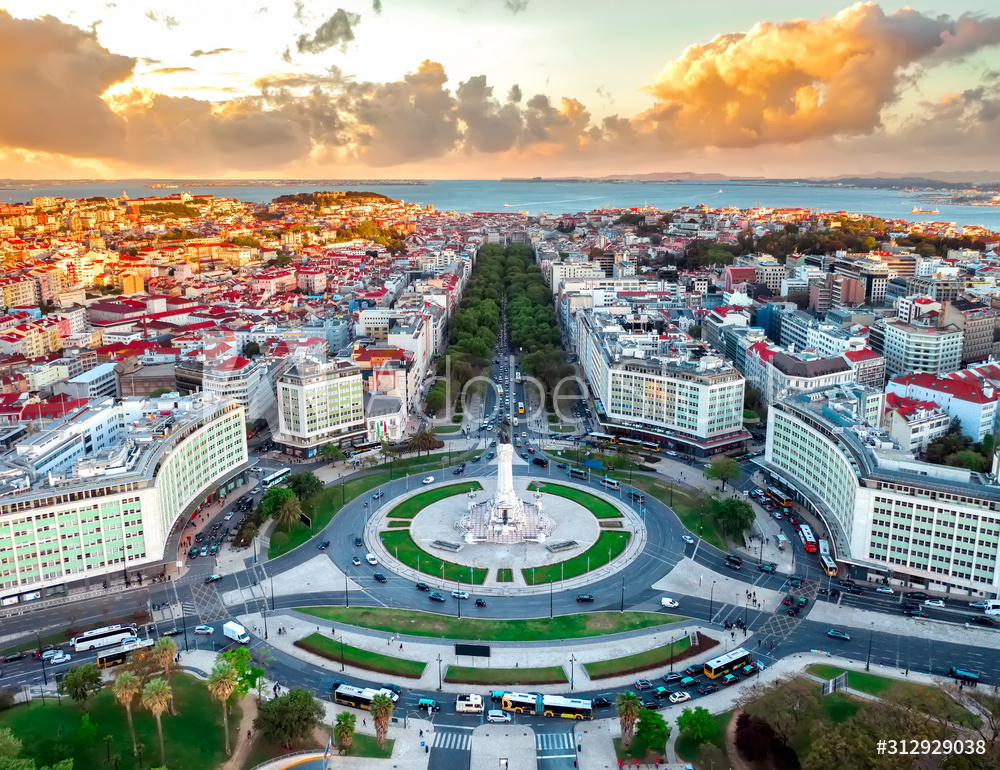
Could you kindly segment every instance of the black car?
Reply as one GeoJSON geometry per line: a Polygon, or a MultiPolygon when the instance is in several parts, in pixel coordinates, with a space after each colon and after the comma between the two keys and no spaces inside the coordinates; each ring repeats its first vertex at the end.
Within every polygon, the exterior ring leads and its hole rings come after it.
{"type": "Polygon", "coordinates": [[[330,545],[330,541],[328,540],[324,540],[318,545],[319,550],[326,550],[330,545]]]}
{"type": "Polygon", "coordinates": [[[362,547],[363,545],[363,539],[360,537],[355,537],[354,541],[354,545],[357,547],[362,547]]]}
{"type": "Polygon", "coordinates": [[[538,457],[534,457],[531,462],[536,465],[543,467],[547,467],[549,463],[548,459],[538,457]]]}
{"type": "Polygon", "coordinates": [[[397,695],[401,695],[402,689],[399,685],[394,684],[390,683],[385,683],[381,685],[381,689],[389,690],[397,695]]]}
{"type": "Polygon", "coordinates": [[[686,668],[683,673],[687,676],[691,677],[698,676],[704,673],[704,665],[694,665],[686,668]]]}
{"type": "Polygon", "coordinates": [[[628,493],[628,497],[635,502],[642,504],[646,499],[643,494],[635,491],[631,491],[628,493]]]}
{"type": "Polygon", "coordinates": [[[741,566],[743,562],[742,558],[734,555],[726,555],[725,559],[728,564],[734,564],[738,566],[741,566]]]}
{"type": "Polygon", "coordinates": [[[996,625],[995,621],[989,617],[981,615],[979,616],[975,616],[972,618],[972,622],[983,626],[992,627],[996,625]]]}
{"type": "Polygon", "coordinates": [[[184,633],[182,629],[175,627],[173,627],[160,633],[160,636],[170,637],[174,636],[178,636],[184,633]]]}
{"type": "Polygon", "coordinates": [[[3,657],[3,662],[12,662],[23,659],[27,656],[24,652],[19,651],[8,654],[3,657]]]}
{"type": "Polygon", "coordinates": [[[904,614],[908,615],[908,616],[925,618],[929,616],[921,608],[912,609],[904,610],[904,614]]]}
{"type": "Polygon", "coordinates": [[[415,584],[416,588],[421,591],[430,591],[429,585],[424,582],[419,582],[415,584]]]}
{"type": "Polygon", "coordinates": [[[437,592],[432,592],[428,594],[428,598],[432,601],[439,602],[446,602],[445,596],[437,592]]]}
{"type": "Polygon", "coordinates": [[[559,469],[566,469],[567,467],[568,466],[564,463],[559,463],[555,466],[559,469]]]}
{"type": "Polygon", "coordinates": [[[478,597],[475,601],[475,606],[480,607],[486,607],[487,605],[485,599],[479,598],[478,597]]]}
{"type": "Polygon", "coordinates": [[[913,610],[921,608],[918,604],[911,602],[905,602],[901,604],[901,609],[905,611],[906,610],[913,610]]]}
{"type": "Polygon", "coordinates": [[[859,586],[852,586],[847,589],[848,593],[856,595],[863,595],[865,592],[863,588],[859,586]]]}
{"type": "Polygon", "coordinates": [[[768,563],[763,563],[758,565],[757,569],[761,572],[769,573],[775,573],[777,565],[773,561],[768,563]]]}
{"type": "Polygon", "coordinates": [[[921,601],[925,601],[931,598],[929,594],[922,592],[914,591],[904,593],[904,597],[908,599],[913,599],[921,601]]]}
{"type": "Polygon", "coordinates": [[[387,578],[384,574],[380,573],[374,573],[373,577],[377,582],[382,583],[387,583],[387,578]]]}
{"type": "Polygon", "coordinates": [[[738,571],[741,570],[741,564],[735,562],[727,561],[725,564],[726,567],[732,570],[738,571]]]}
{"type": "Polygon", "coordinates": [[[456,475],[464,473],[464,468],[460,466],[453,470],[453,474],[456,475]]]}
{"type": "Polygon", "coordinates": [[[655,699],[651,698],[645,698],[642,702],[642,708],[650,710],[658,710],[662,708],[662,704],[655,699]]]}
{"type": "Polygon", "coordinates": [[[840,586],[849,588],[856,585],[855,581],[848,579],[843,579],[838,581],[840,586]]]}
{"type": "Polygon", "coordinates": [[[582,603],[587,603],[594,602],[594,596],[589,594],[580,594],[576,596],[576,601],[582,603]]]}
{"type": "Polygon", "coordinates": [[[530,457],[529,453],[525,452],[520,453],[520,455],[523,459],[528,460],[530,457]]]}
{"type": "Polygon", "coordinates": [[[719,686],[711,682],[707,682],[698,688],[698,692],[703,695],[710,694],[719,691],[719,686]]]}
{"type": "Polygon", "coordinates": [[[591,699],[592,707],[595,708],[606,708],[611,706],[612,704],[611,700],[603,696],[598,696],[591,699]]]}

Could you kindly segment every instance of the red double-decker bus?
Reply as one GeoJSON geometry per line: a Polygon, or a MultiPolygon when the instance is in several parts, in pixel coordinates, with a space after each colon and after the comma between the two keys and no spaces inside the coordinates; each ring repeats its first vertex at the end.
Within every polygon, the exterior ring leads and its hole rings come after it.
{"type": "Polygon", "coordinates": [[[803,523],[799,528],[799,536],[803,544],[805,551],[809,553],[818,553],[818,543],[810,527],[803,523]]]}

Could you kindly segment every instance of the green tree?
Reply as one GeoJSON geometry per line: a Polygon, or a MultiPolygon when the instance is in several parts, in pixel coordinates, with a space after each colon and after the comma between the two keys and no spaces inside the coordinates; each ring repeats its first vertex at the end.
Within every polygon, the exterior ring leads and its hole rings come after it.
{"type": "Polygon", "coordinates": [[[677,720],[678,728],[689,736],[697,743],[705,743],[711,741],[718,735],[719,729],[717,724],[709,711],[701,706],[693,708],[685,708],[677,720]]]}
{"type": "Polygon", "coordinates": [[[720,455],[715,457],[710,461],[710,465],[705,469],[704,474],[705,478],[711,480],[718,480],[722,481],[722,491],[725,491],[726,482],[732,479],[740,477],[740,464],[730,457],[720,455]]]}
{"type": "Polygon", "coordinates": [[[337,461],[341,461],[345,459],[343,452],[337,447],[331,444],[325,444],[320,447],[319,452],[320,456],[325,462],[332,463],[337,461]]]}
{"type": "Polygon", "coordinates": [[[252,690],[260,690],[264,682],[265,668],[261,665],[263,661],[256,659],[248,647],[240,646],[222,653],[222,657],[231,665],[236,673],[238,685],[236,692],[236,700],[240,700],[252,690]]]}
{"type": "Polygon", "coordinates": [[[223,658],[217,658],[214,666],[207,680],[207,687],[212,697],[219,701],[222,707],[224,725],[225,749],[227,756],[232,756],[228,720],[230,699],[239,687],[238,677],[233,665],[223,658]]]}
{"type": "Polygon", "coordinates": [[[733,536],[739,535],[751,528],[756,516],[751,506],[743,500],[735,498],[712,498],[710,504],[712,512],[718,522],[727,533],[733,536]]]}
{"type": "Polygon", "coordinates": [[[322,481],[311,471],[303,471],[290,476],[287,485],[293,492],[300,501],[304,500],[317,494],[323,490],[324,486],[322,481]]]}
{"type": "Polygon", "coordinates": [[[142,692],[142,681],[130,671],[123,671],[117,675],[111,687],[114,697],[126,710],[128,726],[133,746],[133,754],[137,754],[138,750],[132,715],[132,703],[142,692]]]}
{"type": "Polygon", "coordinates": [[[284,499],[280,504],[275,514],[276,525],[284,529],[289,529],[301,520],[302,512],[302,508],[298,499],[294,495],[290,498],[284,499]]]}
{"type": "Polygon", "coordinates": [[[287,501],[297,501],[295,494],[291,489],[278,486],[273,486],[267,490],[262,498],[260,504],[260,511],[263,518],[268,519],[275,517],[283,504],[287,501]]]}
{"type": "Polygon", "coordinates": [[[617,696],[615,705],[619,716],[622,746],[627,750],[632,745],[636,721],[642,708],[639,696],[632,692],[623,692],[617,696]]]}
{"type": "Polygon", "coordinates": [[[261,351],[258,342],[250,341],[245,345],[243,352],[243,356],[249,359],[255,356],[260,355],[261,351]]]}
{"type": "Polygon", "coordinates": [[[389,721],[394,709],[394,705],[390,697],[384,694],[380,694],[373,698],[370,705],[370,710],[373,720],[376,732],[376,738],[381,748],[383,749],[387,738],[389,721]]]}
{"type": "Polygon", "coordinates": [[[745,711],[767,723],[782,742],[790,744],[792,739],[803,726],[817,719],[822,709],[819,689],[800,679],[776,680],[770,687],[762,688],[762,693],[745,706],[745,711]]]}
{"type": "Polygon", "coordinates": [[[669,737],[670,730],[663,716],[658,712],[643,708],[639,712],[636,725],[636,737],[649,749],[659,752],[663,752],[669,737]]]}
{"type": "Polygon", "coordinates": [[[437,449],[443,443],[435,437],[433,433],[422,428],[414,434],[410,439],[407,446],[408,451],[416,452],[419,457],[421,451],[429,452],[432,449],[437,449]]]}
{"type": "Polygon", "coordinates": [[[702,338],[702,325],[692,325],[688,330],[688,334],[694,339],[699,340],[702,338]]]}
{"type": "MultiPolygon", "coordinates": [[[[34,759],[28,758],[21,758],[22,743],[12,732],[9,728],[0,728],[0,770],[36,770],[36,765],[34,759]]],[[[58,762],[54,765],[37,769],[39,770],[73,770],[73,759],[69,759],[58,762]]]]}
{"type": "Polygon", "coordinates": [[[162,766],[166,766],[165,751],[162,728],[162,715],[167,708],[171,706],[173,699],[172,690],[166,679],[156,678],[146,683],[141,696],[142,703],[153,715],[156,720],[162,766]]]}
{"type": "Polygon", "coordinates": [[[58,685],[58,691],[63,694],[69,695],[74,701],[85,702],[91,694],[100,690],[102,685],[101,674],[94,664],[87,664],[80,666],[74,666],[67,671],[58,685]]]}
{"type": "Polygon", "coordinates": [[[352,713],[344,711],[338,714],[334,728],[334,735],[340,748],[347,751],[351,746],[356,728],[356,716],[352,713]]]}
{"type": "Polygon", "coordinates": [[[151,392],[150,395],[151,398],[157,398],[173,391],[172,389],[163,387],[164,388],[158,388],[151,392]]]}
{"type": "Polygon", "coordinates": [[[278,697],[265,702],[260,707],[258,716],[253,720],[254,728],[262,733],[266,739],[291,749],[294,743],[307,739],[322,723],[322,718],[325,712],[322,704],[309,692],[296,688],[278,697]]]}

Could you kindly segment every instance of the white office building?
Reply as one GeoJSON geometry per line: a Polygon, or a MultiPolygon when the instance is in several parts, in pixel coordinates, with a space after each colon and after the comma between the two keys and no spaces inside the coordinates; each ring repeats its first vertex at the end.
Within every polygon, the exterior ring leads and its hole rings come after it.
{"type": "Polygon", "coordinates": [[[296,361],[277,380],[279,428],[273,439],[283,447],[285,453],[300,457],[314,457],[322,445],[330,444],[347,448],[358,441],[364,442],[366,426],[363,402],[363,384],[361,369],[348,359],[323,362],[307,356],[296,361]]]}

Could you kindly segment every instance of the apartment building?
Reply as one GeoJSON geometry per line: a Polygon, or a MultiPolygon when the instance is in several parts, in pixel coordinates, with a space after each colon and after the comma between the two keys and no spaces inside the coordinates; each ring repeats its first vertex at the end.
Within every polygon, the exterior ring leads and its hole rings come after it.
{"type": "Polygon", "coordinates": [[[822,522],[836,558],[880,578],[909,586],[944,591],[963,597],[995,596],[1000,586],[1000,486],[986,476],[965,469],[919,462],[878,427],[884,407],[884,394],[874,389],[844,388],[833,394],[828,390],[801,394],[774,404],[769,413],[767,439],[763,469],[771,484],[786,492],[817,516],[822,522]]]}
{"type": "Polygon", "coordinates": [[[965,335],[962,331],[952,326],[940,327],[915,323],[906,323],[899,319],[889,318],[877,320],[872,326],[869,341],[870,347],[885,357],[888,376],[913,372],[942,373],[959,369],[965,335]]]}
{"type": "Polygon", "coordinates": [[[993,335],[997,314],[989,305],[960,297],[945,303],[942,313],[942,324],[960,329],[963,333],[961,360],[964,365],[986,360],[990,355],[993,344],[993,335]]]}
{"type": "Polygon", "coordinates": [[[361,369],[349,360],[322,361],[307,357],[295,361],[277,380],[277,392],[279,427],[274,439],[285,453],[298,457],[314,457],[324,444],[347,447],[364,436],[366,430],[361,369]]]}
{"type": "Polygon", "coordinates": [[[915,373],[892,377],[886,386],[886,392],[899,396],[922,401],[932,401],[953,418],[959,420],[964,433],[979,442],[988,433],[992,433],[998,416],[998,392],[992,384],[980,383],[974,379],[962,377],[938,376],[927,373],[915,373]]]}
{"type": "Polygon", "coordinates": [[[230,356],[217,360],[213,360],[204,366],[202,374],[202,387],[206,393],[212,393],[221,398],[231,398],[245,408],[248,421],[255,421],[264,417],[267,411],[275,405],[275,394],[265,366],[260,360],[250,360],[241,356],[230,356]]]}
{"type": "Polygon", "coordinates": [[[900,447],[918,456],[925,451],[930,442],[947,434],[953,418],[933,402],[899,396],[890,391],[886,396],[886,407],[883,417],[882,426],[900,447]]]}
{"type": "Polygon", "coordinates": [[[206,395],[179,398],[126,398],[116,403],[113,399],[73,414],[61,424],[31,436],[1,458],[3,483],[0,506],[0,599],[5,607],[63,593],[78,583],[115,574],[157,574],[175,565],[179,543],[191,514],[207,500],[213,500],[245,482],[248,470],[244,410],[235,402],[206,395]]]}
{"type": "Polygon", "coordinates": [[[603,425],[609,430],[631,430],[675,449],[701,457],[744,448],[749,435],[742,427],[743,400],[745,381],[738,371],[721,358],[709,355],[694,360],[684,345],[668,340],[648,340],[648,345],[656,345],[655,353],[640,347],[637,340],[606,314],[585,312],[580,320],[580,361],[603,425]]]}

